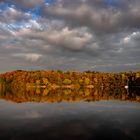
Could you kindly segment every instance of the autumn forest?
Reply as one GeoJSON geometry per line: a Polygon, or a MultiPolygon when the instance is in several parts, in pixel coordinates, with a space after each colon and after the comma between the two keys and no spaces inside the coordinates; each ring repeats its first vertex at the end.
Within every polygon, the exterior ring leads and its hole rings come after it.
{"type": "Polygon", "coordinates": [[[87,71],[83,72],[69,71],[65,72],[61,71],[31,71],[15,70],[17,71],[8,72],[0,75],[0,98],[11,100],[15,102],[25,102],[29,101],[44,102],[46,101],[51,102],[59,102],[63,100],[70,101],[78,101],[83,100],[87,101],[100,100],[112,100],[112,99],[137,101],[140,102],[140,96],[138,92],[140,83],[140,72],[133,72],[111,73],[106,73],[87,71]],[[129,91],[124,88],[127,84],[130,88],[129,91]]]}

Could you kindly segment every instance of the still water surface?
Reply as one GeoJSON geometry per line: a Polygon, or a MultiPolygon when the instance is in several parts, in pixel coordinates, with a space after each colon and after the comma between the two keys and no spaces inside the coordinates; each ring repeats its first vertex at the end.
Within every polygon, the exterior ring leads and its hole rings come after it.
{"type": "MultiPolygon", "coordinates": [[[[89,101],[91,102],[83,101],[74,101],[70,102],[64,101],[51,103],[47,102],[41,103],[33,102],[29,102],[17,103],[1,99],[0,102],[0,140],[60,140],[58,139],[65,140],[76,140],[74,139],[83,140],[96,140],[100,139],[109,140],[140,140],[140,102],[123,101],[115,100],[111,100],[89,101]]],[[[7,96],[4,93],[3,96],[7,96]]]]}

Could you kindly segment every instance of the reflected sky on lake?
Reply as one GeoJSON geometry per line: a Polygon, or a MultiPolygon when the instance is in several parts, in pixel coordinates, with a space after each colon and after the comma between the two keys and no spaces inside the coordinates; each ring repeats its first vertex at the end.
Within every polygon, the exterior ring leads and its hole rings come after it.
{"type": "Polygon", "coordinates": [[[96,139],[111,139],[116,140],[120,139],[140,140],[140,104],[132,102],[126,101],[111,101],[85,102],[82,101],[78,102],[71,102],[49,103],[23,103],[19,104],[5,101],[1,99],[0,104],[0,133],[0,139],[5,140],[19,140],[19,139],[23,140],[42,139],[40,140],[53,139],[96,139]]]}

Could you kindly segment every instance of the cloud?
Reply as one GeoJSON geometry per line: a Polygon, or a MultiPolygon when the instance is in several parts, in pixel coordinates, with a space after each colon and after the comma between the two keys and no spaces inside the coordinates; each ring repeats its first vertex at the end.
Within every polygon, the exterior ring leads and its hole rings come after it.
{"type": "Polygon", "coordinates": [[[133,41],[140,40],[140,32],[138,30],[137,32],[133,32],[133,33],[127,36],[123,39],[123,42],[126,44],[131,43],[131,41],[133,41]]]}
{"type": "Polygon", "coordinates": [[[14,0],[11,3],[3,2],[3,10],[0,11],[0,65],[5,67],[5,61],[11,68],[21,66],[21,68],[26,67],[30,67],[42,69],[44,68],[55,69],[61,69],[68,70],[66,69],[88,70],[86,69],[95,70],[115,70],[135,70],[140,68],[139,60],[140,58],[140,50],[139,46],[140,42],[140,0],[123,0],[125,1],[117,0],[113,1],[103,0],[78,0],[71,2],[71,0],[59,0],[46,4],[44,0],[39,0],[35,1],[31,0],[27,1],[23,0],[20,1],[14,0]]]}
{"type": "Polygon", "coordinates": [[[2,15],[0,17],[0,21],[3,22],[7,23],[12,22],[20,22],[22,20],[26,20],[31,18],[31,15],[28,13],[26,13],[16,9],[15,7],[8,7],[7,9],[3,11],[2,15]]]}
{"type": "Polygon", "coordinates": [[[17,54],[13,54],[12,56],[22,58],[28,61],[35,62],[39,60],[42,56],[41,54],[31,53],[15,53],[17,54]]]}
{"type": "Polygon", "coordinates": [[[74,29],[70,29],[67,27],[65,27],[60,30],[50,28],[50,29],[43,30],[39,31],[41,30],[22,28],[16,32],[16,36],[20,36],[26,40],[30,39],[28,40],[35,40],[42,41],[46,44],[43,45],[47,46],[48,45],[52,47],[52,48],[55,47],[55,49],[65,49],[71,51],[80,51],[84,49],[87,45],[92,43],[94,41],[93,38],[93,34],[90,33],[86,28],[74,29]]]}
{"type": "Polygon", "coordinates": [[[14,4],[18,4],[23,6],[26,7],[30,7],[28,8],[34,7],[40,5],[44,3],[44,0],[19,0],[21,1],[17,0],[13,0],[14,4]]]}
{"type": "Polygon", "coordinates": [[[100,32],[108,32],[117,31],[121,29],[121,28],[136,27],[140,27],[140,16],[139,12],[140,8],[140,2],[136,1],[132,2],[131,3],[126,0],[124,6],[120,7],[113,7],[112,5],[104,4],[106,3],[102,0],[103,1],[94,1],[88,0],[84,2],[83,2],[80,0],[77,2],[70,4],[70,1],[68,0],[65,1],[63,0],[60,1],[56,2],[58,3],[48,7],[44,7],[43,12],[43,16],[50,17],[59,18],[57,19],[65,20],[69,26],[85,26],[90,27],[93,31],[100,32]]]}
{"type": "Polygon", "coordinates": [[[86,32],[84,32],[83,34],[82,29],[76,30],[78,29],[71,30],[67,27],[63,28],[61,31],[53,30],[55,31],[50,30],[52,31],[46,31],[41,34],[44,36],[43,34],[46,34],[44,39],[47,40],[48,43],[53,46],[58,46],[62,48],[71,50],[76,51],[80,50],[84,47],[89,43],[91,42],[92,36],[92,35],[86,32]]]}

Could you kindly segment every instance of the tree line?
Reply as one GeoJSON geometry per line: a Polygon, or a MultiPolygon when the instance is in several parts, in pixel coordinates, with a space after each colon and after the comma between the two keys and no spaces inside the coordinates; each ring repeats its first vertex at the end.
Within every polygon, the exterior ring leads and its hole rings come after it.
{"type": "Polygon", "coordinates": [[[85,87],[93,88],[96,87],[123,87],[129,83],[131,85],[136,86],[134,85],[139,86],[140,84],[140,71],[134,72],[127,72],[113,73],[109,73],[90,71],[81,72],[75,71],[65,71],[65,72],[58,70],[53,71],[55,70],[46,71],[42,70],[35,71],[31,71],[15,70],[17,71],[7,72],[3,74],[0,74],[0,89],[5,86],[8,87],[6,88],[12,87],[16,89],[32,87],[42,87],[46,88],[57,87],[66,87],[73,88],[78,87],[76,88],[85,87]]]}

